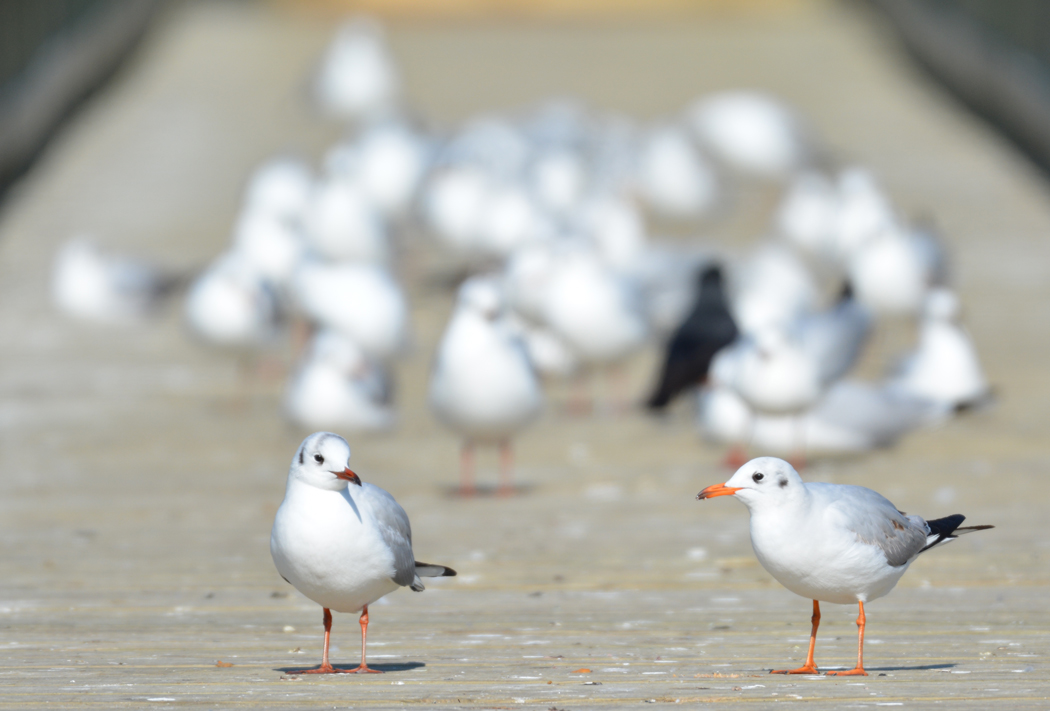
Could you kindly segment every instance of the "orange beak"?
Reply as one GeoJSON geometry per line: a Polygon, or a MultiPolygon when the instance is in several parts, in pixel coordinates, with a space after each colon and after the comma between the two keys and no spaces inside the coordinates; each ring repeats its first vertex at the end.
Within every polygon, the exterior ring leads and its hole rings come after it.
{"type": "Polygon", "coordinates": [[[727,487],[724,483],[722,484],[713,485],[706,488],[696,495],[697,500],[702,500],[722,496],[735,494],[735,492],[740,490],[740,487],[727,487]]]}
{"type": "Polygon", "coordinates": [[[341,472],[333,472],[337,478],[351,482],[361,487],[361,481],[356,473],[355,473],[348,468],[346,468],[341,472]]]}

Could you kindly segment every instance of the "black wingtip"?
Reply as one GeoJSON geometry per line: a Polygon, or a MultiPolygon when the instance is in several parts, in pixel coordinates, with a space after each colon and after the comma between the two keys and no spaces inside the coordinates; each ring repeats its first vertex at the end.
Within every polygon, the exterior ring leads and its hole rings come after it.
{"type": "Polygon", "coordinates": [[[414,561],[415,568],[423,568],[440,569],[442,572],[438,575],[429,575],[426,577],[449,577],[456,576],[457,572],[453,569],[449,567],[435,564],[431,564],[418,561],[414,561]]]}
{"type": "Polygon", "coordinates": [[[926,522],[930,529],[931,534],[944,537],[952,535],[965,519],[965,516],[961,514],[954,514],[940,519],[928,520],[926,522]]]}

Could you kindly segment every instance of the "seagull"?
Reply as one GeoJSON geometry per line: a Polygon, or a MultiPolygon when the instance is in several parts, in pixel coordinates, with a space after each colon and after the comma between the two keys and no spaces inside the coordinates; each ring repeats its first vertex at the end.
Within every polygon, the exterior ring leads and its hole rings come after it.
{"type": "Polygon", "coordinates": [[[737,327],[729,311],[723,286],[722,269],[717,265],[709,265],[700,272],[700,292],[692,311],[674,334],[668,347],[659,382],[646,405],[653,410],[661,410],[682,392],[703,382],[706,378],[712,360],[717,352],[734,341],[738,335],[737,327]]]}
{"type": "Polygon", "coordinates": [[[935,546],[956,539],[959,535],[994,527],[988,525],[960,527],[965,518],[961,513],[928,521],[916,515],[906,515],[877,492],[860,486],[803,482],[793,467],[784,460],[762,456],[743,465],[726,483],[709,486],[696,495],[700,500],[729,495],[737,496],[749,509],[752,546],[760,563],[774,578],[792,592],[813,600],[812,630],[807,661],[801,668],[771,673],[817,674],[813,655],[820,618],[819,600],[839,604],[859,603],[857,667],[848,671],[830,671],[827,675],[867,675],[863,667],[863,647],[865,624],[864,604],[888,594],[918,555],[935,546]]]}
{"type": "Polygon", "coordinates": [[[407,301],[401,288],[389,272],[377,265],[357,262],[343,262],[331,263],[307,259],[302,261],[292,277],[291,288],[296,301],[305,315],[322,326],[341,332],[358,344],[368,357],[381,362],[391,361],[403,351],[409,339],[410,326],[407,301]]]}
{"type": "Polygon", "coordinates": [[[390,260],[391,250],[386,223],[382,216],[365,193],[364,188],[351,178],[338,176],[320,183],[312,194],[303,216],[304,235],[308,244],[321,256],[329,260],[384,264],[390,260]]]}
{"type": "Polygon", "coordinates": [[[320,668],[289,672],[293,674],[382,673],[367,666],[365,652],[370,604],[405,585],[417,592],[424,590],[421,577],[456,576],[452,568],[415,561],[412,549],[411,527],[406,512],[386,490],[364,482],[348,466],[351,450],[344,438],[328,432],[317,432],[304,439],[291,463],[285,496],[276,514],[270,540],[271,556],[280,575],[300,592],[323,607],[324,643],[320,668]],[[329,643],[333,611],[360,614],[362,648],[360,665],[352,669],[335,668],[329,662],[329,643]]]}
{"type": "Polygon", "coordinates": [[[934,235],[897,222],[886,226],[870,237],[852,253],[848,263],[848,274],[860,302],[879,314],[920,314],[929,288],[943,278],[943,255],[934,235]]]}
{"type": "Polygon", "coordinates": [[[813,275],[808,267],[792,250],[781,244],[766,244],[759,248],[733,277],[732,312],[739,329],[746,334],[772,327],[785,327],[816,308],[819,300],[819,291],[813,275]]]}
{"type": "Polygon", "coordinates": [[[642,141],[638,157],[637,182],[638,191],[649,206],[660,215],[672,219],[685,220],[701,218],[717,204],[719,188],[715,173],[691,140],[685,127],[671,124],[656,127],[647,132],[642,141]]]}
{"type": "Polygon", "coordinates": [[[305,246],[300,230],[295,222],[285,218],[275,211],[254,207],[250,203],[240,216],[234,229],[232,250],[272,286],[279,291],[283,290],[305,252],[305,246]]]}
{"type": "Polygon", "coordinates": [[[916,350],[904,358],[892,380],[896,387],[914,396],[923,397],[961,409],[982,403],[991,395],[991,389],[984,375],[973,342],[964,327],[958,323],[959,304],[956,295],[949,289],[938,287],[931,290],[925,302],[924,315],[916,350]]]}
{"type": "Polygon", "coordinates": [[[643,304],[634,283],[605,266],[597,253],[585,246],[570,245],[556,257],[543,298],[543,321],[575,352],[583,365],[597,368],[617,366],[645,345],[649,332],[643,304]]]}
{"type": "Polygon", "coordinates": [[[851,285],[847,280],[835,305],[828,310],[802,315],[791,328],[795,338],[803,351],[816,363],[821,384],[827,386],[838,380],[851,370],[859,358],[870,332],[873,319],[869,310],[855,299],[851,285]]]}
{"type": "Polygon", "coordinates": [[[219,257],[191,286],[186,296],[185,309],[186,322],[194,334],[210,344],[241,349],[264,345],[275,337],[279,323],[279,312],[277,298],[272,288],[259,272],[237,252],[229,252],[219,257]]]}
{"type": "Polygon", "coordinates": [[[361,119],[383,115],[397,108],[400,92],[400,78],[386,43],[382,27],[368,18],[361,17],[342,24],[328,48],[315,81],[315,96],[322,109],[333,117],[347,119],[361,119]]]}
{"type": "Polygon", "coordinates": [[[701,98],[688,111],[687,118],[700,141],[727,164],[741,172],[765,178],[778,178],[785,177],[811,160],[812,149],[801,120],[788,108],[772,96],[756,91],[725,91],[701,98]]]}
{"type": "Polygon", "coordinates": [[[277,157],[268,161],[256,169],[250,178],[245,190],[244,207],[246,211],[261,212],[285,219],[298,220],[302,216],[314,186],[314,178],[310,168],[302,160],[292,157],[277,157]]]}
{"type": "Polygon", "coordinates": [[[78,318],[108,324],[129,324],[140,322],[156,312],[164,297],[177,286],[179,280],[165,276],[154,266],[125,257],[107,254],[101,251],[90,237],[82,235],[70,240],[60,249],[56,257],[51,287],[54,302],[63,311],[78,318]]]}
{"type": "Polygon", "coordinates": [[[404,216],[407,212],[431,160],[432,148],[425,136],[417,132],[409,124],[399,121],[387,120],[368,127],[354,145],[354,173],[368,198],[388,218],[404,216]]]}
{"type": "Polygon", "coordinates": [[[852,454],[890,446],[913,429],[937,425],[948,419],[952,412],[951,406],[909,393],[889,382],[873,383],[844,379],[834,383],[816,404],[797,415],[780,415],[754,412],[743,398],[725,386],[708,386],[699,393],[698,413],[701,432],[707,438],[739,447],[752,446],[766,452],[795,456],[818,454],[852,454]]]}
{"type": "Polygon", "coordinates": [[[367,432],[377,432],[391,429],[395,423],[395,415],[390,403],[391,389],[389,379],[381,366],[369,360],[358,345],[342,334],[331,330],[322,330],[315,335],[307,355],[288,384],[284,403],[285,411],[292,421],[307,429],[325,427],[367,432]]]}
{"type": "Polygon", "coordinates": [[[473,450],[476,443],[498,443],[501,450],[501,496],[511,493],[511,458],[510,439],[536,418],[542,406],[542,391],[523,344],[512,325],[501,317],[502,296],[496,277],[484,275],[470,278],[460,287],[457,307],[438,347],[429,386],[429,405],[439,420],[464,438],[461,457],[461,493],[466,496],[473,495],[473,450]]]}

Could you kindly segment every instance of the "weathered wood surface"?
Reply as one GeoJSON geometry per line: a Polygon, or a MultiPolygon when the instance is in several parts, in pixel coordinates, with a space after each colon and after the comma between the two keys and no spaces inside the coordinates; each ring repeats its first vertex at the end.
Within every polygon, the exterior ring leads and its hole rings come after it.
{"type": "MultiPolygon", "coordinates": [[[[1000,397],[997,405],[863,459],[812,463],[804,477],[872,486],[909,511],[939,515],[960,512],[998,527],[922,557],[892,594],[868,607],[868,679],[770,677],[767,670],[802,663],[810,604],[777,586],[752,558],[744,508],[731,500],[695,502],[698,489],[725,479],[718,450],[698,442],[685,409],[661,423],[634,413],[575,419],[561,412],[565,391],[554,388],[548,413],[518,446],[523,494],[510,500],[454,498],[458,443],[434,423],[423,406],[429,359],[452,302],[441,276],[448,267],[420,238],[408,236],[402,272],[411,285],[417,348],[398,373],[402,425],[393,436],[353,441],[355,471],[393,492],[412,516],[418,557],[457,567],[460,578],[429,582],[426,593],[399,592],[373,607],[370,651],[390,673],[376,677],[288,678],[281,671],[319,662],[321,612],[276,576],[266,543],[291,456],[302,436],[279,417],[280,378],[268,376],[240,385],[234,358],[198,347],[183,333],[178,308],[141,330],[109,330],[71,323],[51,310],[46,283],[55,246],[77,229],[92,229],[103,243],[188,268],[205,263],[224,246],[247,170],[274,151],[291,148],[315,158],[339,133],[305,103],[306,78],[329,35],[326,22],[249,4],[186,4],[153,38],[135,66],[92,104],[4,206],[0,234],[0,707],[155,707],[517,707],[573,709],[700,701],[764,706],[802,700],[811,708],[944,704],[956,708],[1046,708],[1050,692],[1046,515],[1048,488],[1050,206],[1045,183],[1011,150],[920,78],[850,9],[806,4],[776,15],[719,16],[627,26],[399,25],[390,34],[414,100],[424,113],[448,124],[483,108],[515,108],[553,93],[575,93],[596,104],[651,118],[676,110],[701,91],[741,85],[771,88],[801,108],[843,157],[872,165],[905,210],[934,214],[948,237],[967,319],[1000,397]]],[[[855,655],[855,609],[826,605],[817,664],[847,668],[855,655]]],[[[750,192],[740,199],[741,218],[717,231],[723,244],[760,234],[773,194],[750,192]]],[[[357,620],[337,614],[332,655],[337,664],[357,663],[357,620]]],[[[644,390],[653,358],[649,353],[630,367],[632,390],[644,390]]],[[[482,458],[483,476],[493,478],[494,457],[482,458]]]]}

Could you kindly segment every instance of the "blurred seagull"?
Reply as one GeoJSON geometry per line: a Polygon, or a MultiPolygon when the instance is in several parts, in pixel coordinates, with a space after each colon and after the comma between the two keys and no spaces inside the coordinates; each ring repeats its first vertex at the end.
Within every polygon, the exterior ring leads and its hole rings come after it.
{"type": "Polygon", "coordinates": [[[738,330],[729,311],[723,285],[722,272],[720,265],[709,265],[699,273],[700,291],[691,312],[675,333],[668,345],[658,384],[647,402],[647,407],[653,410],[662,410],[676,397],[686,390],[697,386],[705,381],[712,360],[718,351],[732,343],[738,336],[738,330]]]}
{"type": "Polygon", "coordinates": [[[718,183],[714,172],[697,149],[684,128],[669,124],[654,128],[644,135],[639,150],[637,172],[638,189],[642,197],[658,214],[671,219],[698,219],[713,208],[718,198],[718,183]]]}
{"type": "Polygon", "coordinates": [[[640,297],[631,283],[604,266],[593,251],[581,246],[570,246],[557,256],[543,295],[543,321],[575,352],[584,366],[601,367],[616,365],[643,346],[648,336],[648,327],[640,297]]]}
{"type": "Polygon", "coordinates": [[[811,161],[811,149],[800,120],[793,112],[771,96],[759,92],[738,90],[724,92],[701,98],[688,111],[688,118],[701,143],[727,164],[739,171],[767,178],[783,178],[811,161]]]}
{"type": "Polygon", "coordinates": [[[249,206],[241,215],[234,229],[232,252],[272,286],[280,291],[286,287],[291,276],[305,252],[305,244],[296,222],[281,216],[278,212],[249,206]]]}
{"type": "Polygon", "coordinates": [[[984,375],[971,338],[964,328],[958,323],[959,307],[958,299],[952,291],[939,286],[927,295],[917,349],[904,358],[892,378],[894,386],[915,396],[923,397],[958,409],[979,404],[990,396],[991,390],[984,375]]]}
{"type": "Polygon", "coordinates": [[[110,324],[129,324],[142,321],[156,311],[162,301],[179,283],[178,279],[161,273],[158,269],[146,263],[127,258],[103,253],[89,236],[78,236],[65,243],[56,256],[51,286],[52,297],[56,306],[67,314],[86,320],[110,324]]]}
{"type": "Polygon", "coordinates": [[[913,230],[897,221],[877,232],[853,253],[848,264],[848,274],[859,301],[877,313],[917,315],[921,310],[928,290],[943,271],[941,250],[930,234],[913,230]]]}
{"type": "MultiPolygon", "coordinates": [[[[742,439],[744,449],[751,443],[754,431],[755,417],[759,415],[775,415],[790,416],[795,424],[795,445],[792,452],[801,461],[806,448],[803,438],[805,434],[803,413],[819,399],[824,390],[819,365],[801,346],[780,329],[770,328],[738,339],[731,345],[719,351],[711,363],[710,378],[714,385],[729,388],[749,406],[748,435],[742,439]]],[[[737,467],[745,455],[739,444],[727,454],[726,465],[737,467]]]]}
{"type": "Polygon", "coordinates": [[[798,669],[771,673],[817,674],[814,658],[815,639],[820,619],[819,601],[859,605],[857,666],[852,670],[826,672],[830,675],[867,675],[863,665],[863,647],[866,619],[864,605],[890,592],[913,561],[923,552],[966,533],[993,528],[989,525],[960,527],[965,517],[959,514],[928,521],[916,515],[905,515],[881,495],[861,486],[803,482],[792,466],[779,458],[761,457],[744,464],[726,483],[710,486],[696,495],[699,500],[728,495],[737,496],[749,509],[751,541],[758,561],[779,582],[794,593],[813,600],[812,630],[806,663],[798,669]]]}
{"type": "Polygon", "coordinates": [[[850,371],[860,356],[871,329],[873,320],[869,310],[855,300],[851,285],[847,280],[837,302],[831,309],[804,315],[790,327],[802,350],[817,364],[819,380],[826,387],[850,371]]]}
{"type": "Polygon", "coordinates": [[[498,282],[493,276],[479,276],[469,279],[461,285],[455,310],[438,347],[429,384],[429,405],[439,420],[464,438],[461,460],[461,494],[468,496],[475,494],[473,452],[476,444],[498,443],[501,453],[500,495],[512,493],[512,461],[511,438],[532,422],[539,414],[542,404],[542,392],[521,340],[501,317],[503,299],[498,282]]]}
{"type": "Polygon", "coordinates": [[[390,404],[390,382],[380,366],[369,361],[359,346],[342,334],[324,329],[315,335],[306,356],[289,382],[285,398],[285,410],[291,420],[305,429],[325,428],[369,432],[385,431],[395,424],[395,416],[390,404]]]}
{"type": "Polygon", "coordinates": [[[705,387],[699,394],[699,428],[704,437],[738,447],[751,446],[762,451],[790,456],[821,454],[855,454],[893,445],[899,438],[916,429],[941,424],[950,414],[950,408],[940,403],[904,392],[888,383],[872,384],[851,380],[842,380],[833,384],[818,402],[798,415],[779,415],[754,412],[746,401],[729,388],[718,386],[705,387]]]}
{"type": "Polygon", "coordinates": [[[328,48],[315,83],[315,94],[322,109],[336,117],[346,119],[360,119],[384,115],[395,109],[400,94],[400,83],[396,67],[387,47],[381,26],[372,20],[362,17],[342,24],[328,48]]]}
{"type": "Polygon", "coordinates": [[[345,439],[329,432],[317,432],[304,439],[291,463],[285,496],[276,514],[270,540],[271,556],[280,575],[300,592],[323,607],[324,640],[322,662],[318,668],[288,672],[292,674],[382,673],[366,665],[366,644],[369,619],[368,606],[389,593],[406,586],[417,592],[424,590],[421,577],[456,576],[455,570],[414,560],[411,529],[407,513],[386,490],[364,482],[347,466],[351,451],[345,439]],[[360,614],[362,648],[360,665],[352,669],[335,668],[329,663],[329,645],[333,611],[360,614]]]}
{"type": "Polygon", "coordinates": [[[786,246],[779,244],[766,244],[755,251],[739,270],[732,282],[731,310],[739,329],[744,333],[754,333],[760,330],[775,328],[783,329],[795,322],[804,314],[812,312],[818,304],[818,289],[812,274],[803,262],[786,246]]]}
{"type": "Polygon", "coordinates": [[[194,334],[212,345],[244,350],[261,346],[272,340],[276,334],[279,321],[279,314],[276,295],[271,287],[251,264],[235,253],[223,254],[197,278],[190,288],[185,303],[186,322],[194,334]]]}
{"type": "Polygon", "coordinates": [[[340,263],[329,263],[313,260],[304,260],[292,277],[292,290],[296,301],[305,315],[320,325],[343,333],[358,345],[368,357],[384,363],[393,359],[406,348],[409,338],[409,318],[407,302],[401,288],[386,270],[373,264],[348,262],[340,263]]]}
{"type": "Polygon", "coordinates": [[[275,216],[285,220],[297,221],[301,218],[314,187],[314,178],[309,167],[300,160],[293,158],[275,158],[268,161],[254,171],[245,190],[244,209],[250,213],[262,213],[275,216]]]}
{"type": "Polygon", "coordinates": [[[385,221],[365,193],[361,185],[349,178],[335,177],[322,182],[312,194],[303,218],[304,234],[307,242],[318,255],[330,260],[364,262],[383,265],[389,261],[390,251],[385,221]]]}

